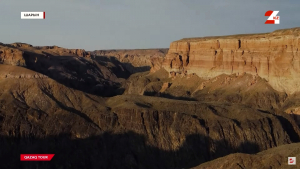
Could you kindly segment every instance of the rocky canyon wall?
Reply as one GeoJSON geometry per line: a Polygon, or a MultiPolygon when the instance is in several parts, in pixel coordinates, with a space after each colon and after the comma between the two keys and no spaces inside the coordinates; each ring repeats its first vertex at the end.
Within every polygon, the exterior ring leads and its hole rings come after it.
{"type": "Polygon", "coordinates": [[[134,73],[146,71],[151,70],[149,71],[153,72],[160,69],[165,55],[167,54],[168,50],[169,49],[162,48],[160,49],[139,49],[119,50],[96,50],[91,53],[97,57],[105,57],[115,59],[122,63],[130,73],[134,73]]]}
{"type": "Polygon", "coordinates": [[[255,75],[258,75],[267,80],[274,89],[289,93],[293,93],[300,90],[300,81],[299,77],[300,73],[300,28],[278,30],[270,33],[224,36],[216,37],[188,38],[177,41],[171,43],[170,48],[163,63],[163,67],[172,75],[181,74],[190,74],[194,73],[201,77],[208,79],[223,74],[241,74],[245,72],[255,75]]]}

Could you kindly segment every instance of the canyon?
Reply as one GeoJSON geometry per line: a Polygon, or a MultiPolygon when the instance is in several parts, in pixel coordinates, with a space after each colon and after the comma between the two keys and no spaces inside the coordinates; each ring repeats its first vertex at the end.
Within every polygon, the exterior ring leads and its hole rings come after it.
{"type": "Polygon", "coordinates": [[[171,43],[169,51],[163,64],[163,67],[172,74],[195,74],[206,79],[215,77],[222,74],[241,74],[245,72],[253,75],[257,75],[267,80],[268,82],[275,90],[285,92],[290,94],[299,91],[299,78],[298,78],[300,71],[299,65],[300,51],[299,53],[300,43],[300,28],[296,28],[292,29],[280,30],[269,33],[226,36],[216,37],[188,38],[177,41],[171,43]]]}
{"type": "Polygon", "coordinates": [[[125,65],[127,69],[128,70],[132,73],[147,71],[151,68],[150,72],[153,72],[160,69],[162,65],[163,60],[168,51],[168,49],[167,49],[161,48],[163,49],[142,49],[122,50],[96,50],[91,53],[97,56],[102,56],[114,59],[116,59],[125,65]]]}
{"type": "Polygon", "coordinates": [[[269,33],[248,35],[236,35],[216,37],[190,38],[172,42],[169,49],[100,50],[88,51],[81,49],[68,49],[56,46],[34,46],[24,43],[0,44],[0,141],[1,145],[0,158],[6,163],[0,163],[0,168],[91,168],[116,169],[121,168],[136,169],[229,168],[287,168],[287,156],[299,156],[300,128],[299,113],[300,101],[298,83],[300,28],[293,28],[269,33]],[[31,163],[20,163],[20,154],[32,154],[55,154],[51,162],[31,163]]]}

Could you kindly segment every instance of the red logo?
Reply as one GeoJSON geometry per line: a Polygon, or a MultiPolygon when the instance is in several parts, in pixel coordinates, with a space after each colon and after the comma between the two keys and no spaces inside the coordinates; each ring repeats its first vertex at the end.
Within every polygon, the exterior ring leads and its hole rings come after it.
{"type": "Polygon", "coordinates": [[[280,22],[280,17],[276,15],[280,12],[278,11],[272,11],[270,10],[266,12],[265,15],[265,16],[269,16],[269,17],[265,23],[266,24],[279,24],[280,22]]]}
{"type": "Polygon", "coordinates": [[[288,157],[288,165],[296,165],[296,157],[288,157]]]}
{"type": "Polygon", "coordinates": [[[20,160],[23,161],[51,161],[51,160],[54,156],[56,154],[21,154],[20,156],[20,160]]]}

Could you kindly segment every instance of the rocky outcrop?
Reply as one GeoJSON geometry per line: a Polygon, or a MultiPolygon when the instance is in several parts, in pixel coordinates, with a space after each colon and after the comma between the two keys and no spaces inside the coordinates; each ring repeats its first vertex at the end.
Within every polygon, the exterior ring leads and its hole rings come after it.
{"type": "Polygon", "coordinates": [[[91,53],[89,52],[87,52],[83,49],[73,49],[69,50],[69,53],[74,54],[81,57],[86,57],[90,58],[91,57],[91,53]]]}
{"type": "Polygon", "coordinates": [[[0,64],[15,66],[22,66],[36,72],[29,74],[22,72],[13,73],[13,71],[9,72],[5,69],[13,70],[13,68],[5,67],[1,72],[0,78],[45,78],[49,77],[67,86],[97,95],[108,96],[114,95],[120,93],[118,89],[123,79],[119,78],[118,74],[124,73],[125,74],[129,74],[127,70],[121,65],[115,65],[109,61],[99,62],[92,57],[91,58],[91,53],[81,49],[69,49],[61,48],[56,46],[34,47],[30,45],[22,43],[16,43],[12,44],[0,44],[0,64]]]}
{"type": "Polygon", "coordinates": [[[88,52],[83,49],[71,49],[61,48],[57,46],[46,46],[42,47],[38,47],[38,49],[42,50],[49,55],[53,55],[54,52],[54,55],[65,56],[73,56],[84,57],[88,58],[92,57],[91,52],[88,52]]]}
{"type": "Polygon", "coordinates": [[[22,51],[18,49],[6,47],[1,47],[1,44],[0,47],[0,64],[14,65],[17,66],[26,66],[25,59],[23,57],[23,51],[22,51]]]}
{"type": "Polygon", "coordinates": [[[195,73],[199,76],[208,79],[224,73],[227,74],[241,74],[245,72],[250,74],[257,75],[266,79],[273,88],[279,91],[283,91],[288,93],[292,93],[300,90],[299,84],[300,66],[300,28],[295,28],[291,29],[279,30],[271,33],[244,35],[238,35],[215,37],[191,38],[179,40],[171,43],[169,51],[162,66],[169,72],[172,73],[188,74],[195,73]]]}
{"type": "Polygon", "coordinates": [[[238,76],[234,74],[232,75],[227,75],[223,74],[210,79],[204,79],[199,77],[195,74],[189,74],[185,76],[177,75],[173,77],[169,77],[169,73],[164,69],[160,69],[160,70],[150,74],[142,73],[132,75],[126,81],[123,86],[125,90],[124,94],[132,94],[163,97],[180,100],[196,100],[202,102],[235,103],[243,104],[254,108],[273,111],[275,109],[280,109],[281,111],[285,111],[291,107],[300,106],[299,97],[292,97],[283,92],[279,92],[273,89],[267,81],[258,76],[245,73],[238,76]]]}
{"type": "Polygon", "coordinates": [[[26,62],[24,56],[24,55],[29,54],[41,54],[48,57],[53,56],[74,56],[90,58],[91,56],[91,52],[87,52],[83,49],[69,49],[61,48],[56,46],[52,46],[34,47],[32,45],[24,43],[15,43],[11,44],[0,44],[0,64],[14,65],[17,66],[26,66],[26,62]]]}
{"type": "Polygon", "coordinates": [[[19,68],[14,66],[6,65],[1,65],[0,63],[0,79],[8,78],[15,79],[34,79],[47,78],[49,77],[43,74],[39,73],[23,68],[19,68]]]}
{"type": "Polygon", "coordinates": [[[296,122],[300,127],[300,107],[295,107],[297,108],[290,108],[285,111],[286,113],[291,115],[291,116],[296,122]]]}
{"type": "Polygon", "coordinates": [[[25,43],[13,43],[11,44],[10,45],[10,46],[17,47],[21,47],[25,48],[34,47],[32,45],[25,43]]]}

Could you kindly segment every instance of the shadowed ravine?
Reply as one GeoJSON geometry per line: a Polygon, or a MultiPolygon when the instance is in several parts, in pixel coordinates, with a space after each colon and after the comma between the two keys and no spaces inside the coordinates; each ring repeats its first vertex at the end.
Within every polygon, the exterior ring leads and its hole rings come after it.
{"type": "Polygon", "coordinates": [[[1,144],[0,159],[5,162],[0,164],[0,168],[19,168],[30,169],[43,168],[47,169],[58,168],[78,168],[121,169],[180,169],[193,167],[212,159],[209,157],[219,157],[219,153],[229,154],[231,152],[239,152],[256,153],[259,151],[258,146],[254,143],[246,142],[242,144],[237,148],[228,147],[225,149],[221,145],[222,140],[215,142],[220,147],[215,147],[215,152],[210,152],[207,147],[199,143],[208,141],[211,138],[201,135],[190,135],[186,137],[184,143],[176,150],[172,151],[162,150],[147,144],[147,139],[142,135],[132,132],[128,132],[121,134],[115,134],[107,132],[97,136],[91,137],[84,139],[71,139],[70,134],[61,134],[57,136],[52,136],[44,138],[35,138],[31,136],[21,138],[15,137],[0,137],[1,144]],[[19,162],[20,154],[29,154],[32,153],[41,153],[56,154],[51,162],[19,162]]]}

